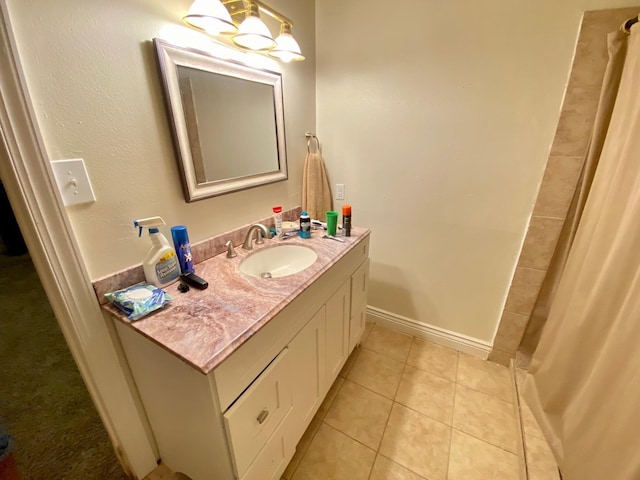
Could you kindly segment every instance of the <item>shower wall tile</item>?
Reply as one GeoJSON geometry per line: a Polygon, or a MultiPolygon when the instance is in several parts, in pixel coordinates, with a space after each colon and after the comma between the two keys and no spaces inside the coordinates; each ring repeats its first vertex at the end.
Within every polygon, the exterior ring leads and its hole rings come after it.
{"type": "Polygon", "coordinates": [[[504,310],[494,342],[494,348],[506,352],[515,353],[519,345],[527,325],[530,316],[506,311],[504,310]]]}
{"type": "Polygon", "coordinates": [[[603,37],[598,38],[590,38],[580,39],[577,43],[569,86],[592,86],[600,88],[604,77],[605,69],[608,58],[606,43],[601,41],[603,37]]]}
{"type": "Polygon", "coordinates": [[[507,311],[526,315],[530,315],[538,295],[540,288],[545,277],[545,271],[528,268],[517,267],[509,292],[504,309],[507,311]]]}
{"type": "Polygon", "coordinates": [[[525,239],[518,264],[519,267],[529,268],[546,271],[556,246],[564,221],[563,219],[533,216],[525,239]]]}
{"type": "Polygon", "coordinates": [[[608,58],[606,36],[612,28],[602,24],[602,16],[597,14],[597,12],[585,12],[583,19],[574,57],[570,78],[574,85],[583,86],[601,86],[608,58]]]}
{"type": "Polygon", "coordinates": [[[595,120],[601,89],[600,85],[590,86],[568,85],[563,102],[562,109],[562,113],[582,115],[588,116],[595,120]]]}
{"type": "Polygon", "coordinates": [[[627,19],[638,15],[638,7],[630,7],[632,8],[612,9],[585,12],[583,18],[571,72],[570,84],[585,86],[591,85],[601,87],[608,58],[606,38],[607,34],[617,29],[627,19]]]}
{"type": "Polygon", "coordinates": [[[500,350],[494,348],[490,353],[488,357],[489,361],[497,363],[504,366],[509,366],[511,360],[515,355],[514,353],[504,352],[500,350]]]}
{"type": "Polygon", "coordinates": [[[551,156],[584,156],[586,153],[592,128],[594,119],[592,115],[578,114],[563,112],[562,111],[551,149],[551,156]]]}
{"type": "Polygon", "coordinates": [[[551,156],[548,161],[545,172],[534,209],[533,215],[538,216],[558,218],[565,219],[568,210],[578,182],[584,161],[584,157],[580,156],[567,157],[561,156],[551,156]]]}
{"type": "MultiPolygon", "coordinates": [[[[608,60],[607,34],[616,30],[627,19],[638,15],[638,7],[584,12],[570,75],[554,140],[543,179],[534,208],[532,217],[518,263],[518,267],[546,271],[550,262],[580,174],[594,122],[602,83],[608,60]]],[[[489,359],[506,365],[517,349],[516,341],[523,322],[525,327],[531,310],[527,311],[528,302],[534,294],[532,290],[514,286],[520,282],[516,277],[523,273],[517,268],[489,359]]]]}

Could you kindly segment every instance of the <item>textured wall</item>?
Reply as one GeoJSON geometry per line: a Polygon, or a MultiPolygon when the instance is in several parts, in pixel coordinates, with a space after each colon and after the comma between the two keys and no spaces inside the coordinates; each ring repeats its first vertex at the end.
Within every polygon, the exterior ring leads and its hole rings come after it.
{"type": "Polygon", "coordinates": [[[384,0],[325,0],[317,3],[317,91],[318,131],[332,183],[346,183],[347,201],[353,205],[353,222],[372,228],[370,306],[485,341],[493,339],[551,145],[583,10],[631,5],[635,2],[603,0],[583,0],[520,2],[455,0],[446,2],[411,0],[402,3],[401,12],[384,0]]]}
{"type": "Polygon", "coordinates": [[[174,153],[151,39],[157,36],[171,40],[182,32],[192,32],[180,23],[191,2],[187,0],[160,2],[153,0],[63,0],[52,2],[40,0],[8,0],[9,10],[28,84],[48,152],[52,160],[81,157],[85,159],[97,199],[97,203],[69,208],[68,212],[91,277],[96,278],[140,262],[150,245],[147,239],[138,239],[131,220],[160,214],[168,224],[187,224],[192,242],[201,240],[270,214],[272,205],[281,204],[286,208],[298,205],[300,200],[302,165],[306,148],[305,131],[315,130],[314,0],[272,0],[268,3],[295,21],[294,33],[308,59],[304,62],[288,65],[273,62],[284,74],[285,114],[289,167],[288,181],[189,204],[185,203],[174,153]]]}

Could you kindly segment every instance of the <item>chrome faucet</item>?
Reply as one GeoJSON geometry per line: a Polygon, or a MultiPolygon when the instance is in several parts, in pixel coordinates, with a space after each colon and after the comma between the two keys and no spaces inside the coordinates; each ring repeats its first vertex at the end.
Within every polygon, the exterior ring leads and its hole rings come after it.
{"type": "Polygon", "coordinates": [[[263,238],[271,239],[270,233],[266,226],[262,224],[253,224],[249,229],[246,235],[243,243],[242,248],[246,250],[252,250],[253,248],[252,241],[254,232],[257,232],[256,244],[260,244],[264,243],[263,238]]]}

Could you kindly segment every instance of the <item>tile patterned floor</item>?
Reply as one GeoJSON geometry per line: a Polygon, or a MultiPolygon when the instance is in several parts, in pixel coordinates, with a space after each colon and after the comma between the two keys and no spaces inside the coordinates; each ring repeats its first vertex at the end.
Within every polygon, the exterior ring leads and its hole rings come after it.
{"type": "MultiPolygon", "coordinates": [[[[517,402],[511,373],[506,367],[477,359],[469,355],[376,325],[368,324],[361,345],[351,355],[298,445],[294,456],[283,475],[283,480],[525,480],[560,480],[553,456],[534,417],[521,396],[517,402]],[[526,462],[520,460],[524,449],[526,462]]],[[[185,479],[162,465],[144,480],[180,480],[185,479]]],[[[518,386],[524,377],[524,370],[516,369],[518,386]]]]}
{"type": "Polygon", "coordinates": [[[284,480],[492,480],[520,480],[518,421],[512,377],[507,368],[419,339],[376,325],[368,325],[362,345],[354,351],[299,444],[295,455],[283,475],[284,480]]]}

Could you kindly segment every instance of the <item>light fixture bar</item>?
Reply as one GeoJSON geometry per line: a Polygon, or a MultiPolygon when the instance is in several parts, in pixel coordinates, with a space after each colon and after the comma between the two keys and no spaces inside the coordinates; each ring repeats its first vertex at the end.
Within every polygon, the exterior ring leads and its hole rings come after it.
{"type": "Polygon", "coordinates": [[[251,2],[257,5],[260,9],[273,18],[281,22],[282,23],[286,23],[293,27],[293,22],[288,18],[283,15],[274,9],[258,0],[251,0],[251,2]]]}
{"type": "MultiPolygon", "coordinates": [[[[271,7],[258,0],[250,0],[250,2],[258,6],[260,10],[282,23],[286,23],[293,27],[293,23],[290,19],[271,7]]],[[[236,3],[246,3],[246,1],[236,0],[223,0],[222,3],[225,7],[226,6],[236,3]]],[[[241,10],[234,10],[230,13],[232,17],[238,15],[246,13],[249,8],[245,8],[241,10]]]]}
{"type": "Polygon", "coordinates": [[[292,34],[293,21],[268,5],[261,0],[194,0],[187,14],[183,17],[183,21],[189,26],[207,33],[212,36],[231,36],[230,41],[237,46],[251,51],[263,53],[276,58],[286,63],[293,61],[300,61],[305,59],[297,42],[292,34]],[[260,18],[260,12],[268,15],[280,23],[280,34],[275,40],[269,29],[260,18]]]}

